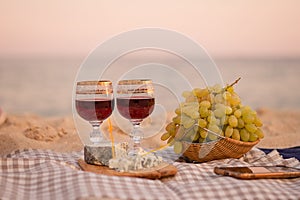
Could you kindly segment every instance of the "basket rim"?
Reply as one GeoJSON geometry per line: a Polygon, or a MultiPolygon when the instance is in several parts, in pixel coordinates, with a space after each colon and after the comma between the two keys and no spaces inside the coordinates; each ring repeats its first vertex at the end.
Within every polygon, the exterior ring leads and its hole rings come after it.
{"type": "Polygon", "coordinates": [[[248,146],[253,146],[259,143],[260,141],[260,139],[257,140],[253,142],[246,142],[238,140],[232,139],[233,138],[223,137],[225,138],[221,138],[217,140],[207,142],[199,143],[198,141],[198,143],[186,141],[182,141],[180,142],[186,143],[192,145],[210,144],[214,142],[218,142],[222,140],[228,140],[229,142],[238,144],[248,146]]]}

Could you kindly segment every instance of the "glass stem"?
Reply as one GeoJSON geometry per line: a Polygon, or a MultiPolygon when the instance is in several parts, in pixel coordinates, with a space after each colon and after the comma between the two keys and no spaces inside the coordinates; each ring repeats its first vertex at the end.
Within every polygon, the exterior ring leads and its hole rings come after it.
{"type": "Polygon", "coordinates": [[[102,122],[90,122],[93,128],[92,132],[90,134],[90,141],[94,144],[98,144],[102,142],[103,141],[103,137],[100,131],[100,126],[102,122]]]}
{"type": "Polygon", "coordinates": [[[141,129],[140,124],[142,122],[132,122],[133,126],[132,134],[131,135],[133,143],[131,152],[128,153],[131,154],[136,155],[141,147],[141,140],[143,137],[143,133],[141,129]]]}

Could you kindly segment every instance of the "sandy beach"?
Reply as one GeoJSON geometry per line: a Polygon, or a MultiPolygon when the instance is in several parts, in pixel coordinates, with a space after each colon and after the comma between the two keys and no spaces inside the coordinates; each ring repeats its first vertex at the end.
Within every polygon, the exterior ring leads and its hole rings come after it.
{"type": "MultiPolygon", "coordinates": [[[[59,152],[66,152],[79,151],[83,149],[83,146],[75,128],[74,122],[72,116],[60,117],[44,117],[32,114],[26,114],[18,115],[6,114],[6,118],[0,126],[0,144],[1,148],[0,152],[0,156],[5,155],[15,150],[20,149],[32,148],[35,149],[50,149],[59,152]]],[[[258,109],[257,111],[264,124],[263,129],[265,136],[265,138],[260,141],[257,146],[267,148],[286,148],[300,145],[300,121],[298,120],[300,117],[300,111],[289,111],[285,110],[277,111],[269,109],[258,109]]],[[[116,127],[114,127],[114,134],[122,137],[126,137],[126,135],[116,127]]],[[[148,142],[152,143],[159,142],[159,138],[150,138],[148,142]]]]}
{"type": "Polygon", "coordinates": [[[32,114],[16,115],[11,115],[7,114],[7,117],[5,121],[0,127],[0,144],[1,148],[0,153],[1,156],[9,153],[15,150],[20,149],[28,148],[39,149],[49,149],[61,152],[77,151],[81,150],[82,146],[81,142],[74,127],[74,125],[72,117],[46,118],[32,114]]]}

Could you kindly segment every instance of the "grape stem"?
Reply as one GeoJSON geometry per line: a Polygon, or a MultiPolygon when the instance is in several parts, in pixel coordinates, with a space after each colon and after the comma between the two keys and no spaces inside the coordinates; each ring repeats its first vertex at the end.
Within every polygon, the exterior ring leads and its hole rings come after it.
{"type": "Polygon", "coordinates": [[[226,89],[233,86],[239,82],[241,78],[240,76],[238,79],[237,79],[231,84],[226,87],[226,89]]]}

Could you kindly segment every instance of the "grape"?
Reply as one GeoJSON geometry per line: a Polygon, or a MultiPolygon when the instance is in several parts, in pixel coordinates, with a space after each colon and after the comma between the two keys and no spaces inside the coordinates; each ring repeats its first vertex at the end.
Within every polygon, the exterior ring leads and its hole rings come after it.
{"type": "MultiPolygon", "coordinates": [[[[256,118],[257,116],[257,112],[255,110],[251,110],[251,114],[256,118]]],[[[250,109],[251,109],[251,108],[250,107],[250,109]]]]}
{"type": "Polygon", "coordinates": [[[182,103],[180,106],[181,106],[181,112],[195,119],[197,118],[199,118],[199,114],[198,109],[199,105],[198,102],[190,102],[186,103],[182,103]],[[195,118],[194,117],[195,115],[195,118]]]}
{"type": "Polygon", "coordinates": [[[257,127],[253,124],[246,124],[245,127],[246,130],[251,133],[255,133],[257,131],[257,127]]]}
{"type": "Polygon", "coordinates": [[[207,117],[207,121],[211,124],[216,124],[217,119],[216,119],[214,115],[210,115],[212,116],[207,117]]]}
{"type": "Polygon", "coordinates": [[[181,124],[181,115],[178,115],[171,120],[176,124],[181,124]]]}
{"type": "Polygon", "coordinates": [[[228,121],[229,125],[233,127],[237,127],[238,125],[238,120],[234,115],[230,115],[228,121]]]}
{"type": "Polygon", "coordinates": [[[228,98],[228,102],[233,106],[236,106],[240,104],[240,98],[235,94],[233,94],[229,100],[228,98]]]}
{"type": "Polygon", "coordinates": [[[199,104],[198,102],[185,102],[180,104],[182,108],[183,107],[187,107],[198,108],[199,104]]]}
{"type": "Polygon", "coordinates": [[[183,113],[192,118],[195,119],[199,118],[198,105],[194,106],[195,105],[185,105],[187,106],[183,106],[182,109],[182,113],[183,113]]]}
{"type": "Polygon", "coordinates": [[[193,119],[198,119],[199,117],[199,113],[196,111],[192,113],[191,112],[190,117],[193,119]]]}
{"type": "Polygon", "coordinates": [[[182,152],[183,148],[183,146],[181,142],[177,141],[174,143],[174,151],[176,154],[180,154],[182,152]]]}
{"type": "Polygon", "coordinates": [[[207,131],[203,130],[201,130],[200,133],[201,138],[205,138],[204,139],[207,137],[208,133],[207,131]]]}
{"type": "Polygon", "coordinates": [[[191,142],[193,139],[195,135],[196,131],[193,130],[195,129],[191,129],[187,132],[186,133],[183,138],[184,142],[185,141],[191,142]]]}
{"type": "Polygon", "coordinates": [[[194,96],[196,96],[200,98],[207,96],[209,93],[210,92],[206,89],[195,88],[193,91],[194,96]]]}
{"type": "Polygon", "coordinates": [[[244,119],[238,118],[238,126],[237,127],[241,129],[242,128],[244,128],[245,124],[243,120],[244,119]]]}
{"type": "Polygon", "coordinates": [[[175,131],[176,127],[176,124],[173,122],[172,122],[168,124],[165,129],[166,129],[167,132],[171,132],[175,131]]]}
{"type": "Polygon", "coordinates": [[[221,132],[220,128],[216,125],[209,125],[208,129],[216,133],[220,133],[221,132]]]}
{"type": "Polygon", "coordinates": [[[202,89],[200,88],[194,88],[192,91],[193,95],[197,97],[201,97],[201,93],[202,89]]]}
{"type": "Polygon", "coordinates": [[[220,130],[219,135],[221,136],[225,136],[225,134],[223,130],[220,130]]]}
{"type": "Polygon", "coordinates": [[[249,124],[253,123],[255,119],[253,115],[246,113],[248,114],[244,114],[244,116],[242,113],[242,118],[245,123],[249,124]]]}
{"type": "Polygon", "coordinates": [[[181,108],[177,108],[175,111],[175,112],[177,115],[181,115],[181,108]]]}
{"type": "Polygon", "coordinates": [[[210,104],[215,104],[215,100],[214,99],[215,97],[212,93],[211,95],[210,93],[209,98],[208,100],[212,103],[210,104]]]}
{"type": "Polygon", "coordinates": [[[177,130],[176,128],[177,132],[176,130],[176,135],[173,137],[177,140],[183,139],[181,138],[184,136],[185,132],[185,130],[183,126],[178,126],[177,130]]]}
{"type": "Polygon", "coordinates": [[[215,122],[215,123],[217,126],[221,126],[221,122],[220,119],[217,118],[215,122]]]}
{"type": "Polygon", "coordinates": [[[167,132],[165,133],[161,136],[161,140],[166,141],[170,136],[171,135],[167,132]]]}
{"type": "Polygon", "coordinates": [[[198,121],[198,125],[202,128],[205,128],[207,125],[207,121],[205,120],[200,118],[198,121]]]}
{"type": "Polygon", "coordinates": [[[240,132],[240,136],[242,141],[247,142],[249,141],[250,135],[250,134],[246,129],[242,129],[240,132]]]}
{"type": "Polygon", "coordinates": [[[187,97],[193,96],[193,93],[189,91],[184,91],[182,94],[182,96],[185,98],[189,98],[187,97]]]}
{"type": "Polygon", "coordinates": [[[205,96],[209,95],[209,90],[207,89],[203,89],[201,92],[202,96],[205,96]]]}
{"type": "Polygon", "coordinates": [[[215,103],[214,106],[215,109],[219,109],[220,108],[225,110],[225,105],[221,103],[215,103]]]}
{"type": "Polygon", "coordinates": [[[224,102],[223,95],[221,94],[217,94],[214,98],[214,102],[217,103],[223,103],[224,102]]]}
{"type": "Polygon", "coordinates": [[[212,87],[212,92],[217,93],[221,93],[222,89],[222,86],[219,84],[217,84],[212,87]]]}
{"type": "Polygon", "coordinates": [[[228,123],[228,116],[223,116],[220,120],[220,124],[223,125],[227,125],[228,123]]]}
{"type": "Polygon", "coordinates": [[[263,125],[261,121],[258,117],[255,117],[254,123],[257,127],[261,127],[263,125]]]}
{"type": "Polygon", "coordinates": [[[229,86],[229,88],[228,86],[226,90],[231,94],[235,93],[234,92],[234,88],[231,86],[229,86]]]}
{"type": "Polygon", "coordinates": [[[231,97],[231,93],[227,91],[226,90],[223,94],[223,98],[226,100],[230,99],[231,97]]]}
{"type": "Polygon", "coordinates": [[[200,129],[199,128],[198,126],[194,126],[193,128],[195,133],[196,132],[200,129]]]}
{"type": "Polygon", "coordinates": [[[196,102],[197,100],[198,99],[194,96],[192,95],[188,97],[187,97],[185,101],[188,103],[192,102],[196,102]]]}
{"type": "Polygon", "coordinates": [[[225,137],[231,137],[233,133],[233,129],[234,130],[231,126],[227,126],[227,128],[225,130],[225,137]]]}
{"type": "Polygon", "coordinates": [[[257,131],[255,133],[260,139],[264,138],[264,135],[260,128],[257,128],[257,131]]]}
{"type": "Polygon", "coordinates": [[[198,132],[196,132],[190,136],[191,141],[195,142],[196,141],[199,139],[200,135],[198,132]]]}
{"type": "Polygon", "coordinates": [[[250,114],[251,112],[251,108],[248,106],[244,106],[241,108],[242,114],[243,115],[250,114]]]}
{"type": "Polygon", "coordinates": [[[203,118],[207,117],[209,115],[209,111],[207,107],[200,107],[199,110],[200,116],[203,118]]]}
{"type": "Polygon", "coordinates": [[[208,137],[211,141],[217,140],[218,138],[218,136],[211,133],[210,134],[209,132],[208,137]]]}
{"type": "Polygon", "coordinates": [[[225,114],[225,109],[219,108],[215,110],[214,111],[214,115],[219,118],[223,118],[221,117],[225,116],[226,112],[225,114]]]}
{"type": "Polygon", "coordinates": [[[174,138],[172,137],[170,137],[167,142],[169,144],[173,144],[174,140],[174,138]]]}
{"type": "Polygon", "coordinates": [[[195,124],[195,120],[192,119],[188,117],[185,117],[185,115],[182,115],[182,123],[181,123],[184,127],[184,128],[188,129],[189,128],[195,124]]]}
{"type": "Polygon", "coordinates": [[[227,106],[225,108],[225,112],[228,116],[229,115],[233,112],[233,109],[231,107],[227,106]]]}
{"type": "Polygon", "coordinates": [[[252,142],[254,142],[258,140],[258,136],[254,133],[250,133],[249,141],[252,142]]]}
{"type": "Polygon", "coordinates": [[[233,132],[231,138],[236,140],[240,140],[240,134],[238,129],[233,129],[233,132]]]}
{"type": "Polygon", "coordinates": [[[240,109],[236,109],[238,110],[234,111],[234,116],[235,114],[236,118],[240,118],[242,114],[241,110],[240,109]]]}
{"type": "Polygon", "coordinates": [[[203,143],[207,140],[204,138],[200,137],[198,141],[199,143],[203,143]]]}
{"type": "Polygon", "coordinates": [[[206,107],[208,110],[211,106],[211,103],[207,100],[203,100],[205,101],[201,101],[199,105],[201,107],[206,107]]]}

